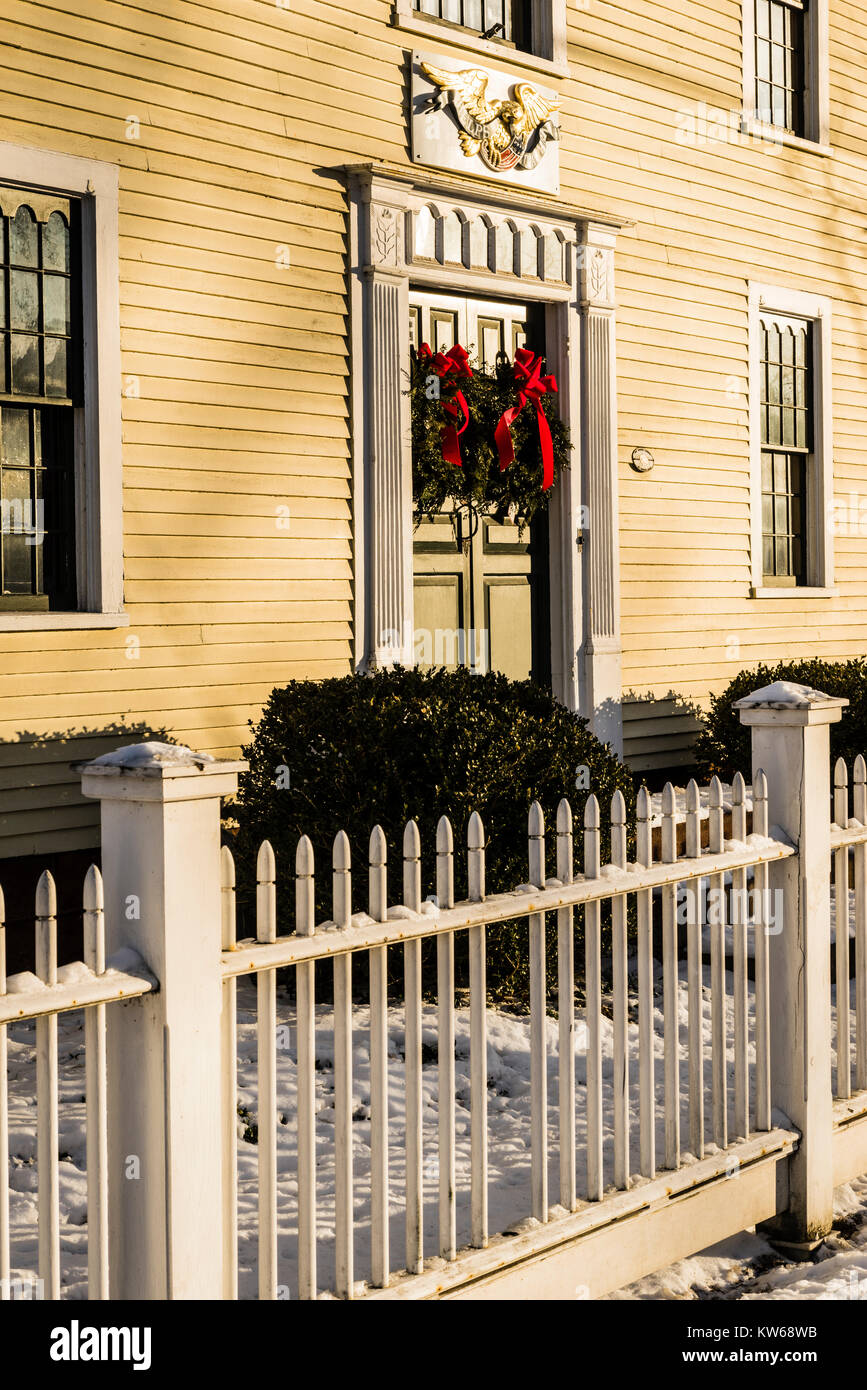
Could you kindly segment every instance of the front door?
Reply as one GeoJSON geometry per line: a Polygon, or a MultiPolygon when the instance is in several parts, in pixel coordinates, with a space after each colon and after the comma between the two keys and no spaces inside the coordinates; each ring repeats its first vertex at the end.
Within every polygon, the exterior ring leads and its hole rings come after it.
{"type": "MultiPolygon", "coordinates": [[[[543,514],[521,535],[514,523],[496,521],[464,506],[422,523],[415,531],[413,548],[415,649],[419,665],[466,665],[480,671],[497,670],[514,679],[532,679],[550,684],[550,628],[548,578],[547,516],[543,514]]],[[[468,350],[473,365],[492,371],[498,352],[513,357],[515,349],[525,345],[544,353],[542,314],[533,306],[413,291],[410,296],[410,342],[416,348],[426,341],[434,351],[446,351],[458,342],[468,350]]]]}

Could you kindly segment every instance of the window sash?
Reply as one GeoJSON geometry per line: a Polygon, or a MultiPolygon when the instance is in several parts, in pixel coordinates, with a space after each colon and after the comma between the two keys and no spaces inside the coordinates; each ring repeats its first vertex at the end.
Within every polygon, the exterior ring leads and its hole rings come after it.
{"type": "Polygon", "coordinates": [[[81,403],[81,271],[78,200],[0,185],[0,612],[70,610],[76,608],[76,409],[81,403]],[[25,346],[16,354],[19,339],[25,346]]]}
{"type": "Polygon", "coordinates": [[[807,584],[808,488],[813,465],[814,429],[813,343],[815,327],[811,321],[782,315],[761,316],[760,393],[762,490],[762,581],[770,585],[792,586],[807,584]]]}
{"type": "Polygon", "coordinates": [[[755,91],[756,115],[765,123],[779,127],[797,136],[805,137],[807,117],[806,84],[808,31],[807,5],[787,0],[755,0],[755,91]]]}

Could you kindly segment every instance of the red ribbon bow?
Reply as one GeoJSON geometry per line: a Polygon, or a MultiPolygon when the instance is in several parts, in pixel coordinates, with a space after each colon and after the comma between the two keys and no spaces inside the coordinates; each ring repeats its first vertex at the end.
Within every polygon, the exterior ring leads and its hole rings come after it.
{"type": "Polygon", "coordinates": [[[519,386],[518,403],[504,412],[497,425],[495,432],[501,471],[505,470],[515,457],[510,427],[528,401],[535,405],[543,460],[543,490],[549,489],[554,481],[553,458],[553,444],[549,425],[541,404],[542,397],[549,391],[557,392],[557,384],[554,375],[541,376],[543,359],[527,348],[516,349],[514,366],[515,380],[519,386]]]}
{"type": "Polygon", "coordinates": [[[462,346],[456,344],[446,353],[438,352],[434,355],[426,342],[418,349],[418,361],[427,363],[451,392],[448,396],[441,394],[441,401],[443,409],[449,418],[442,430],[442,458],[457,467],[462,467],[459,442],[459,437],[466,429],[469,422],[469,410],[463,393],[457,386],[457,379],[472,378],[473,373],[469,366],[468,354],[462,346]],[[460,413],[463,417],[461,426],[456,425],[460,413]]]}

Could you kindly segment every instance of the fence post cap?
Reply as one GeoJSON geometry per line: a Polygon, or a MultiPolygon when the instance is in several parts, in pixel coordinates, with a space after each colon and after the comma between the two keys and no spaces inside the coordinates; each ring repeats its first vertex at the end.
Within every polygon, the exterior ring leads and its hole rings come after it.
{"type": "Polygon", "coordinates": [[[206,753],[197,752],[187,746],[155,741],[147,741],[121,747],[91,761],[71,764],[82,776],[82,790],[85,796],[102,798],[139,799],[196,799],[200,797],[231,794],[236,788],[237,774],[248,767],[243,760],[219,760],[206,753]],[[207,783],[195,790],[193,784],[199,781],[207,783]]]}
{"type": "Polygon", "coordinates": [[[840,720],[843,709],[850,703],[847,698],[835,697],[805,685],[779,680],[734,702],[732,708],[738,711],[742,723],[750,725],[776,723],[801,725],[830,723],[840,720]]]}

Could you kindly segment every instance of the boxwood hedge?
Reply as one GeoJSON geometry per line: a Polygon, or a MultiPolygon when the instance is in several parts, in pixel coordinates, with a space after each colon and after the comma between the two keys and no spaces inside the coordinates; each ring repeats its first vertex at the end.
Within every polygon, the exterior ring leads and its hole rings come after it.
{"type": "MultiPolygon", "coordinates": [[[[234,814],[239,825],[234,844],[243,932],[252,935],[256,851],[263,838],[271,840],[277,858],[279,931],[293,930],[294,894],[291,889],[296,841],[305,833],[315,849],[318,921],[331,915],[331,852],[336,831],[345,829],[352,848],[354,911],[367,908],[368,835],[376,822],[383,826],[389,847],[389,902],[400,902],[402,892],[401,849],[405,821],[415,818],[421,835],[423,897],[435,891],[435,833],[440,816],[449,816],[455,833],[455,897],[466,894],[466,824],[473,809],[479,811],[485,827],[487,891],[512,889],[528,877],[527,817],[531,801],[539,799],[546,815],[548,874],[556,872],[556,809],[562,796],[570,798],[576,832],[576,859],[580,865],[580,831],[586,799],[592,791],[601,803],[603,863],[608,852],[608,807],[616,787],[624,793],[630,822],[634,812],[634,792],[628,769],[588,730],[587,721],[559,704],[547,690],[531,682],[514,682],[499,674],[476,675],[465,669],[399,670],[315,681],[296,681],[273,691],[244,751],[250,770],[242,775],[234,814]]],[[[494,996],[527,994],[526,922],[491,928],[488,934],[488,983],[494,996]]]]}

